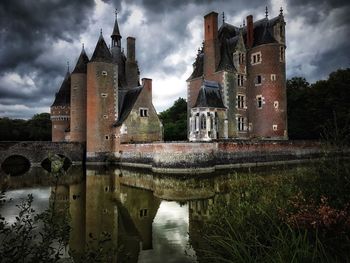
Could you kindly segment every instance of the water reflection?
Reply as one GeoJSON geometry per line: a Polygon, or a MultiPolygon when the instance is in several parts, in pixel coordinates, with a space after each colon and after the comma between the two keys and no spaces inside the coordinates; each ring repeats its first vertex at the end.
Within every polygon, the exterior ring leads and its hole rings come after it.
{"type": "MultiPolygon", "coordinates": [[[[205,221],[209,219],[218,195],[225,198],[225,194],[229,191],[231,177],[188,179],[160,176],[146,171],[139,171],[116,168],[98,167],[89,167],[86,171],[85,179],[79,181],[77,178],[82,178],[83,170],[73,169],[59,181],[58,186],[52,185],[45,188],[32,188],[9,191],[6,196],[14,198],[12,203],[3,207],[1,212],[7,219],[12,220],[16,213],[13,203],[29,193],[34,193],[34,204],[39,212],[48,207],[49,202],[54,202],[58,215],[63,211],[69,211],[71,230],[69,244],[69,249],[77,257],[83,253],[87,243],[90,248],[99,249],[102,245],[105,251],[113,251],[111,261],[118,262],[196,262],[196,254],[194,248],[199,247],[198,243],[200,239],[197,234],[205,221]],[[99,242],[105,239],[109,242],[99,242]]],[[[17,185],[12,180],[11,185],[20,188],[25,185],[22,178],[17,185]]],[[[49,183],[48,179],[43,183],[49,183]]],[[[45,175],[40,175],[41,179],[45,175]]]]}

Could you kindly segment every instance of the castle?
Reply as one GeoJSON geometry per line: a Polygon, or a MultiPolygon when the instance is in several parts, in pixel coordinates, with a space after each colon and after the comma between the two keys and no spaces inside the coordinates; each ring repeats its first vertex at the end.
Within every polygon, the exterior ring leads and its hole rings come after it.
{"type": "MultiPolygon", "coordinates": [[[[282,9],[277,17],[269,19],[267,9],[265,18],[254,22],[252,15],[247,16],[247,25],[237,27],[224,22],[218,30],[218,13],[212,12],[204,16],[204,38],[203,47],[199,50],[193,66],[193,72],[187,81],[188,121],[188,141],[208,141],[224,139],[272,139],[283,140],[288,138],[287,127],[285,44],[285,23],[282,9]]],[[[127,55],[121,48],[121,37],[116,15],[114,27],[111,37],[111,45],[109,49],[101,33],[91,58],[89,59],[83,48],[72,73],[68,72],[51,107],[52,133],[52,141],[65,141],[86,143],[86,157],[90,160],[104,160],[110,154],[123,154],[121,144],[163,141],[163,126],[152,103],[152,80],[145,78],[139,81],[140,75],[135,52],[135,38],[127,37],[127,55]]]]}
{"type": "Polygon", "coordinates": [[[114,27],[111,37],[111,47],[108,48],[102,34],[102,30],[94,51],[92,57],[89,59],[83,47],[72,74],[68,71],[51,107],[52,133],[52,141],[57,142],[65,141],[86,143],[87,157],[91,159],[100,156],[105,156],[109,153],[118,152],[118,146],[122,143],[161,141],[163,136],[162,124],[152,103],[152,79],[143,78],[141,84],[139,80],[140,74],[136,58],[135,45],[135,38],[127,37],[127,54],[125,55],[121,47],[121,36],[116,15],[114,27]]]}
{"type": "Polygon", "coordinates": [[[193,141],[209,141],[219,139],[287,139],[286,71],[285,60],[285,24],[282,7],[278,16],[269,20],[267,8],[265,18],[254,22],[252,14],[246,17],[247,24],[243,23],[243,27],[237,27],[224,22],[224,14],[222,26],[218,29],[218,13],[212,12],[204,16],[204,38],[203,47],[199,50],[193,66],[193,72],[187,81],[188,87],[187,93],[188,109],[188,140],[193,141]]]}

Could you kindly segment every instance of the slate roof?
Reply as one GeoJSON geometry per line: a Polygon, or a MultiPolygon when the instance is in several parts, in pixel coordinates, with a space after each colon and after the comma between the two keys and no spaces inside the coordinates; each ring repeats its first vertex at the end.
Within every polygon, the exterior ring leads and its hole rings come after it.
{"type": "Polygon", "coordinates": [[[118,119],[114,125],[112,126],[116,127],[120,126],[126,119],[129,115],[137,99],[143,88],[143,86],[139,86],[128,90],[119,90],[118,95],[118,119]]]}
{"type": "Polygon", "coordinates": [[[193,108],[200,107],[223,108],[226,108],[223,103],[222,97],[221,94],[221,87],[219,83],[213,81],[203,80],[203,83],[198,95],[197,100],[193,108]]]}
{"type": "Polygon", "coordinates": [[[84,48],[83,48],[77,62],[75,67],[72,73],[87,73],[87,64],[89,61],[89,59],[85,52],[84,48]]]}
{"type": "Polygon", "coordinates": [[[112,63],[112,56],[110,51],[102,35],[103,34],[101,34],[97,43],[93,54],[91,58],[90,62],[105,62],[112,63]]]}
{"type": "Polygon", "coordinates": [[[51,107],[56,106],[70,106],[70,98],[71,80],[71,76],[68,70],[64,79],[58,92],[59,93],[56,93],[55,99],[51,107]]]}
{"type": "Polygon", "coordinates": [[[119,26],[118,24],[117,17],[116,15],[115,22],[113,30],[111,37],[118,36],[116,37],[122,38],[119,30],[119,26]]]}
{"type": "MultiPolygon", "coordinates": [[[[234,70],[234,64],[232,60],[232,53],[235,49],[239,39],[240,30],[242,30],[243,39],[246,44],[247,26],[240,28],[224,22],[218,31],[218,36],[220,52],[221,55],[219,64],[217,70],[234,70]]],[[[277,43],[276,39],[273,36],[273,27],[276,23],[280,21],[281,17],[282,16],[278,16],[271,19],[266,18],[253,22],[254,34],[254,38],[253,47],[264,44],[271,43],[277,43]]],[[[195,61],[193,65],[194,67],[193,71],[191,75],[188,80],[203,76],[204,60],[204,56],[203,52],[198,53],[195,61]]]]}

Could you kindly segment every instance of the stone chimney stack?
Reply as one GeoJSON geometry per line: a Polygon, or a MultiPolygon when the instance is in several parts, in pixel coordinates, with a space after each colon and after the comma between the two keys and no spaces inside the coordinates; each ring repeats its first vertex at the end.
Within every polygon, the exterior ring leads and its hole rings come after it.
{"type": "Polygon", "coordinates": [[[130,62],[134,62],[135,60],[135,38],[133,37],[127,37],[127,60],[132,61],[130,62]]]}
{"type": "Polygon", "coordinates": [[[152,79],[146,78],[142,78],[142,85],[147,92],[147,93],[150,98],[151,101],[152,99],[152,79]]]}
{"type": "Polygon", "coordinates": [[[254,41],[254,34],[253,21],[253,17],[254,16],[250,15],[248,16],[247,17],[247,44],[246,42],[248,49],[252,48],[254,41]]]}
{"type": "Polygon", "coordinates": [[[216,66],[217,68],[219,58],[218,39],[218,13],[214,12],[212,12],[204,16],[204,76],[207,76],[213,74],[216,70],[216,66]]]}

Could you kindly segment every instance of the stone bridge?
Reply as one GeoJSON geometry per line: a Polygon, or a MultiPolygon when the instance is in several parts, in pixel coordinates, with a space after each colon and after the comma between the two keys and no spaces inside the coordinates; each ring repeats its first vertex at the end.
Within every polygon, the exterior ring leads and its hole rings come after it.
{"type": "Polygon", "coordinates": [[[0,165],[9,157],[18,155],[24,157],[30,162],[31,166],[40,166],[43,160],[54,154],[61,155],[67,157],[72,163],[77,165],[83,163],[85,151],[84,152],[84,147],[81,143],[65,142],[36,141],[23,141],[19,142],[0,142],[0,165]]]}

